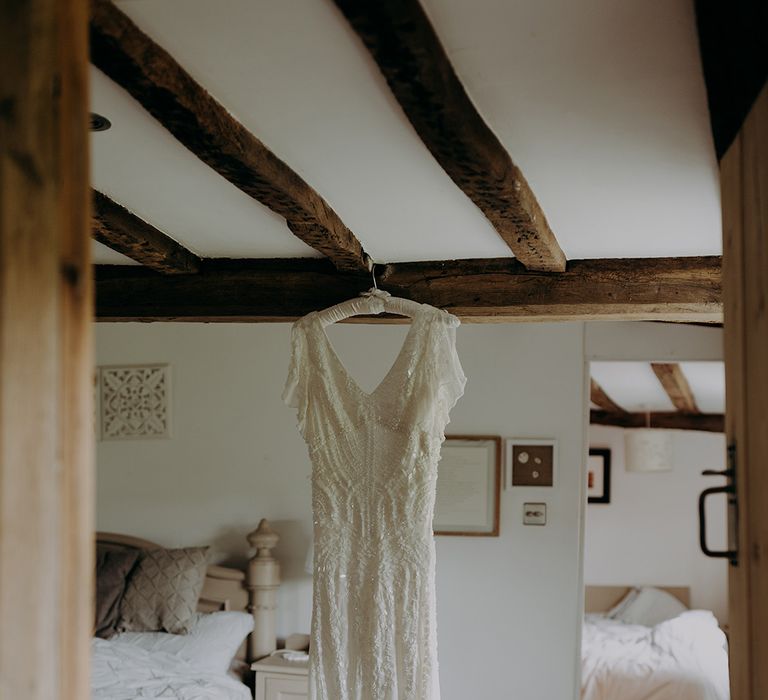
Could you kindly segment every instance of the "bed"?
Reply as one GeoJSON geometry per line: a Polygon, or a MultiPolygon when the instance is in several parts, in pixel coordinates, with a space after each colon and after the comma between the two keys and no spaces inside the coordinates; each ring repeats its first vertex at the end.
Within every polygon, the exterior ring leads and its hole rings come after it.
{"type": "Polygon", "coordinates": [[[276,596],[279,583],[279,566],[270,553],[279,540],[265,519],[247,539],[256,552],[244,569],[207,564],[206,547],[167,550],[152,542],[130,536],[110,533],[97,533],[97,562],[134,562],[126,574],[119,605],[110,603],[117,626],[108,634],[102,634],[104,626],[99,623],[99,599],[97,595],[97,633],[106,638],[94,637],[92,644],[91,700],[132,700],[136,698],[173,698],[177,700],[247,700],[252,697],[250,682],[250,663],[272,652],[276,647],[275,624],[276,596]],[[168,578],[159,576],[156,562],[162,557],[172,560],[171,582],[178,581],[179,591],[165,589],[168,578]],[[133,609],[127,610],[137,600],[152,610],[138,610],[138,617],[160,615],[164,620],[155,624],[137,624],[133,609]],[[189,616],[184,613],[185,596],[194,596],[189,616]],[[200,570],[196,579],[195,567],[200,570]]]}
{"type": "Polygon", "coordinates": [[[729,700],[728,657],[726,637],[710,611],[688,609],[690,593],[688,588],[587,586],[585,593],[585,617],[582,641],[582,700],[729,700]]]}

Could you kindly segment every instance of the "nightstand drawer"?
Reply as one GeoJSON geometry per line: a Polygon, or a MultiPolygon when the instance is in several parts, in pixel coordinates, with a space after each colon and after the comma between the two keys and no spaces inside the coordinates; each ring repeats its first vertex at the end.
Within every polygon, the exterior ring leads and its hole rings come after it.
{"type": "Polygon", "coordinates": [[[308,666],[306,662],[288,662],[280,658],[271,657],[253,664],[251,668],[255,671],[255,700],[308,700],[308,666]]]}
{"type": "MultiPolygon", "coordinates": [[[[308,696],[308,683],[306,678],[299,678],[268,674],[264,679],[264,691],[263,700],[307,700],[308,696]]],[[[262,700],[259,696],[257,691],[257,700],[262,700]]]]}

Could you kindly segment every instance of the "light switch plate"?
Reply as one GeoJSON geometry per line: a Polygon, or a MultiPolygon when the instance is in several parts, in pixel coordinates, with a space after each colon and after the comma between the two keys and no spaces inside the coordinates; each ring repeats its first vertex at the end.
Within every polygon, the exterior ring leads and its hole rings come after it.
{"type": "Polygon", "coordinates": [[[523,503],[523,525],[536,525],[541,526],[546,525],[547,503],[523,503]]]}

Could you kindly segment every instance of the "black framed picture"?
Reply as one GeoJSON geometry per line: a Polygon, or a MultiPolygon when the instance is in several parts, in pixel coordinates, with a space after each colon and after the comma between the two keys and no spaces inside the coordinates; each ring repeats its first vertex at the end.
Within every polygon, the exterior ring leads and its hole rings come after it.
{"type": "Polygon", "coordinates": [[[604,448],[590,448],[589,453],[587,469],[587,487],[588,503],[605,504],[610,503],[610,468],[611,466],[610,449],[604,448]]]}

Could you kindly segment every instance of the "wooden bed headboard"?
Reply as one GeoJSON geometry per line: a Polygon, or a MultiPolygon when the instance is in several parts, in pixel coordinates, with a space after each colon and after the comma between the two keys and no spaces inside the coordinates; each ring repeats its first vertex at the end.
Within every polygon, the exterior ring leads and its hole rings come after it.
{"type": "MultiPolygon", "coordinates": [[[[634,586],[595,586],[587,585],[585,588],[585,613],[605,613],[612,609],[634,586]]],[[[669,593],[682,602],[686,607],[690,607],[690,587],[675,587],[653,586],[669,593]]]]}
{"type": "MultiPolygon", "coordinates": [[[[254,630],[248,639],[246,648],[240,650],[237,657],[248,664],[270,654],[276,647],[276,600],[280,579],[279,564],[270,553],[280,538],[271,528],[267,520],[262,518],[257,529],[246,536],[249,543],[257,552],[249,561],[245,570],[217,565],[209,565],[198,605],[199,612],[212,612],[225,610],[244,611],[254,615],[254,630]]],[[[117,549],[156,549],[162,547],[153,542],[128,535],[98,532],[95,537],[98,544],[117,549]]]]}

